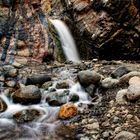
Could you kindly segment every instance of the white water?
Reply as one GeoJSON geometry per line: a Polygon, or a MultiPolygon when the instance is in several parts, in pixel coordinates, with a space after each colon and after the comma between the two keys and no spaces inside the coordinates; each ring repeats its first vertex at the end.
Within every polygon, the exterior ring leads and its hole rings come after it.
{"type": "Polygon", "coordinates": [[[62,48],[67,59],[67,60],[75,62],[79,62],[80,60],[78,52],[76,48],[76,46],[73,38],[68,28],[65,23],[59,20],[55,19],[56,20],[50,20],[56,29],[60,37],[60,41],[61,41],[62,48]]]}

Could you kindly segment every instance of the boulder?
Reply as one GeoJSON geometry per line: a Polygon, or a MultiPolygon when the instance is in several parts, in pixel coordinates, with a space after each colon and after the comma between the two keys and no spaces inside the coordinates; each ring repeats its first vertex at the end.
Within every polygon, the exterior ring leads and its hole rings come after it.
{"type": "Polygon", "coordinates": [[[61,106],[59,111],[59,115],[58,115],[60,119],[67,119],[72,117],[76,115],[77,115],[78,111],[76,106],[74,104],[69,102],[70,103],[65,104],[61,106]]]}
{"type": "Polygon", "coordinates": [[[86,70],[84,71],[80,71],[77,76],[78,78],[78,80],[83,87],[86,87],[90,85],[91,84],[98,84],[99,83],[101,79],[101,75],[95,72],[95,71],[86,70]]]}
{"type": "Polygon", "coordinates": [[[134,133],[126,131],[121,131],[121,132],[117,134],[113,140],[136,140],[136,135],[134,133]]]}
{"type": "Polygon", "coordinates": [[[5,111],[7,108],[8,107],[6,103],[5,104],[5,100],[4,102],[2,98],[0,98],[0,113],[5,111]]]}
{"type": "Polygon", "coordinates": [[[93,97],[96,89],[95,85],[92,84],[90,85],[89,86],[85,88],[85,90],[89,95],[89,96],[93,97]]]}
{"type": "Polygon", "coordinates": [[[33,104],[35,104],[40,103],[41,99],[41,93],[38,87],[33,85],[28,85],[30,86],[20,87],[22,88],[18,90],[12,94],[12,98],[14,103],[20,103],[24,105],[33,104]]]}
{"type": "Polygon", "coordinates": [[[67,97],[68,99],[67,95],[70,93],[66,91],[68,90],[61,92],[52,92],[47,95],[46,100],[47,101],[49,105],[54,106],[59,106],[66,103],[67,101],[67,97]]]}
{"type": "Polygon", "coordinates": [[[34,120],[38,119],[43,112],[38,111],[40,110],[32,109],[27,109],[20,111],[14,114],[13,116],[14,120],[18,123],[25,123],[30,122],[34,120]]]}

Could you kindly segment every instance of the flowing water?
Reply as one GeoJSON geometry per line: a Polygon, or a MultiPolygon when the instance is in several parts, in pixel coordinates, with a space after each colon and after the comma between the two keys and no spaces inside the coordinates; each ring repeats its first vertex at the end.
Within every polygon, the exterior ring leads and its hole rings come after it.
{"type": "MultiPolygon", "coordinates": [[[[7,97],[7,92],[6,90],[2,90],[0,96],[0,98],[8,105],[7,110],[1,113],[0,114],[0,139],[5,140],[51,140],[49,139],[56,140],[60,140],[67,139],[71,140],[75,138],[74,133],[70,128],[65,128],[62,121],[58,118],[59,107],[55,107],[49,106],[46,100],[47,95],[50,94],[49,89],[47,90],[41,89],[42,94],[42,98],[40,103],[39,104],[31,105],[25,105],[17,104],[13,103],[11,98],[7,97]],[[20,123],[16,121],[15,117],[14,119],[14,114],[18,112],[28,110],[33,110],[31,109],[37,110],[39,111],[41,115],[34,120],[20,123]]],[[[73,93],[74,93],[78,95],[79,97],[79,101],[75,103],[79,111],[82,111],[82,109],[85,109],[78,106],[82,104],[86,104],[90,103],[88,96],[88,95],[84,90],[79,83],[75,83],[72,78],[70,72],[69,74],[69,81],[68,79],[69,85],[69,93],[66,97],[68,102],[70,97],[73,93]]],[[[54,82],[51,88],[55,88],[57,93],[62,92],[63,92],[67,89],[57,89],[56,86],[56,82],[54,79],[54,82]]],[[[64,78],[62,75],[65,73],[68,73],[68,71],[63,71],[58,74],[60,74],[60,78],[64,80],[68,78],[64,74],[64,78]]],[[[27,118],[23,112],[24,119],[28,119],[29,115],[27,118]]]]}
{"type": "Polygon", "coordinates": [[[65,24],[65,23],[59,20],[55,19],[56,20],[50,20],[56,29],[59,35],[61,41],[61,45],[65,55],[67,59],[67,60],[75,62],[79,62],[80,60],[78,52],[76,48],[76,46],[73,38],[68,28],[65,24]]]}

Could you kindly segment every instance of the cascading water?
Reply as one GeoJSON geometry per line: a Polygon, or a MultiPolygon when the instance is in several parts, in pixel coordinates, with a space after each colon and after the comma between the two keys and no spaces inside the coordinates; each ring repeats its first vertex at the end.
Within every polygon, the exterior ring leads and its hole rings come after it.
{"type": "Polygon", "coordinates": [[[76,46],[73,38],[68,28],[65,24],[65,23],[59,20],[55,19],[56,20],[50,20],[56,29],[60,37],[62,48],[67,59],[67,60],[75,62],[79,62],[80,60],[78,52],[76,48],[76,46]]]}
{"type": "MultiPolygon", "coordinates": [[[[25,105],[13,103],[13,102],[12,98],[7,97],[8,91],[9,90],[1,90],[0,97],[7,105],[7,109],[3,112],[0,113],[0,139],[7,140],[11,140],[11,137],[13,137],[13,140],[21,140],[19,139],[28,140],[48,140],[53,139],[51,140],[61,139],[59,140],[65,139],[64,136],[59,136],[57,133],[62,126],[64,127],[63,125],[63,121],[59,120],[58,118],[58,114],[60,107],[61,106],[50,106],[46,100],[47,96],[54,93],[50,93],[51,88],[56,89],[55,94],[60,93],[62,93],[69,90],[69,94],[66,94],[66,102],[69,102],[71,95],[75,94],[79,96],[79,101],[75,102],[75,107],[76,105],[79,111],[80,111],[84,110],[78,105],[82,104],[86,104],[90,103],[88,96],[88,95],[84,90],[79,83],[75,83],[74,81],[73,72],[72,73],[65,68],[63,70],[57,73],[58,79],[58,80],[53,79],[53,84],[48,90],[40,89],[42,94],[42,98],[40,103],[33,105],[25,105]],[[69,84],[69,89],[57,89],[56,85],[59,81],[60,80],[67,80],[69,84]],[[30,114],[32,110],[36,110],[40,112],[40,116],[35,119],[31,120],[30,119],[30,114]],[[18,122],[14,117],[17,112],[21,112],[24,114],[22,114],[23,119],[18,119],[22,122],[18,122]],[[29,117],[28,114],[26,117],[26,113],[29,113],[29,117]],[[67,75],[68,77],[65,76],[67,75]]],[[[65,134],[70,135],[70,140],[73,136],[69,133],[72,133],[69,131],[74,131],[72,130],[67,130],[70,129],[64,130],[69,132],[64,132],[65,134]]]]}

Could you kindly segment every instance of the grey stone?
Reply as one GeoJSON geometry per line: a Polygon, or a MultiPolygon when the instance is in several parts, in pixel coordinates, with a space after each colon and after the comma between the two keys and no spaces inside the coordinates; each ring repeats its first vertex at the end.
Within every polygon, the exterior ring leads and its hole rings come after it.
{"type": "Polygon", "coordinates": [[[80,71],[77,76],[79,81],[82,86],[86,87],[90,85],[91,84],[98,84],[99,83],[101,79],[101,75],[95,72],[95,71],[86,70],[84,71],[80,71]]]}
{"type": "Polygon", "coordinates": [[[136,140],[136,135],[134,133],[126,131],[121,131],[121,132],[117,134],[113,140],[136,140]]]}

